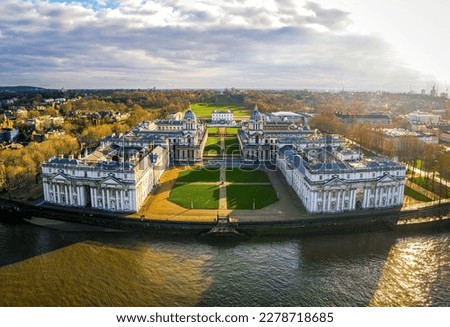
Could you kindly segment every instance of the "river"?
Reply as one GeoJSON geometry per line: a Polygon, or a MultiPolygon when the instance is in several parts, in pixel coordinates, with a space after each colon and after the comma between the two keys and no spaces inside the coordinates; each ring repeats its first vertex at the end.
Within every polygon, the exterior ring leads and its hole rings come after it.
{"type": "Polygon", "coordinates": [[[239,242],[205,242],[193,237],[179,237],[130,232],[64,232],[27,224],[9,225],[0,223],[0,306],[450,306],[450,231],[407,234],[390,232],[292,238],[260,238],[239,242]]]}

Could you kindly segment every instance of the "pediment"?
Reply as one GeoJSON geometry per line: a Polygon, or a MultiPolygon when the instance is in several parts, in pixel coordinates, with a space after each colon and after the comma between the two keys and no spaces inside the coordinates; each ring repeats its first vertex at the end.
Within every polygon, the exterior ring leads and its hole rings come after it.
{"type": "Polygon", "coordinates": [[[52,180],[57,181],[67,181],[69,180],[68,176],[67,176],[63,173],[60,172],[58,173],[52,177],[52,180]]]}
{"type": "Polygon", "coordinates": [[[101,184],[106,185],[111,185],[109,186],[118,185],[123,185],[123,183],[116,178],[112,176],[110,176],[101,181],[101,184]]]}
{"type": "Polygon", "coordinates": [[[344,185],[346,184],[344,181],[337,177],[336,177],[332,179],[323,185],[329,186],[333,186],[344,185]]]}
{"type": "Polygon", "coordinates": [[[253,136],[263,136],[263,132],[261,131],[252,131],[248,133],[250,134],[248,135],[253,136]]]}
{"type": "Polygon", "coordinates": [[[393,182],[397,183],[398,181],[390,175],[385,175],[381,177],[378,181],[379,182],[393,182]]]}

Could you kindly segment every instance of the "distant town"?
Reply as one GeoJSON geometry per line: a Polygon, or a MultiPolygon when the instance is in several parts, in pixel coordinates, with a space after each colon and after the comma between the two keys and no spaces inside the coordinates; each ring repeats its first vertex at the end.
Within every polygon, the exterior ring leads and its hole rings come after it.
{"type": "Polygon", "coordinates": [[[0,184],[2,198],[36,204],[110,212],[135,214],[139,217],[168,217],[172,206],[189,209],[208,210],[228,214],[233,210],[257,210],[276,205],[284,206],[280,200],[286,191],[294,194],[306,214],[330,214],[446,202],[450,197],[450,103],[447,92],[439,94],[435,88],[420,93],[354,92],[316,92],[305,90],[242,90],[233,88],[221,90],[53,90],[30,87],[2,87],[0,91],[0,184]],[[164,193],[164,206],[156,208],[154,198],[164,193]]]}

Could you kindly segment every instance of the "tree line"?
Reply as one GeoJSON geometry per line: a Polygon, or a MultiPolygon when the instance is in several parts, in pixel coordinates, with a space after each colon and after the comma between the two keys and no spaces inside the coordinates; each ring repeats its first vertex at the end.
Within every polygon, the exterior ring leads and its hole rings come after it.
{"type": "Polygon", "coordinates": [[[40,173],[42,163],[54,156],[61,154],[77,154],[79,150],[79,144],[76,138],[68,135],[51,137],[41,143],[33,142],[24,147],[17,149],[9,149],[0,151],[0,186],[10,194],[14,189],[25,189],[30,187],[33,183],[37,183],[37,177],[40,173]]]}

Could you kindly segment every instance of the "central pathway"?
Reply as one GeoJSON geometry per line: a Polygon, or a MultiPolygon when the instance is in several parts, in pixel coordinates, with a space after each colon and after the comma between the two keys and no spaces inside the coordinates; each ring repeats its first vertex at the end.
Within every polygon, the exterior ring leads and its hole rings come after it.
{"type": "MultiPolygon", "coordinates": [[[[226,182],[226,166],[222,165],[220,169],[220,176],[219,197],[219,216],[225,210],[227,210],[227,198],[225,180],[226,182]]],[[[224,155],[225,147],[225,141],[223,135],[221,138],[221,153],[222,157],[224,155]]]]}

